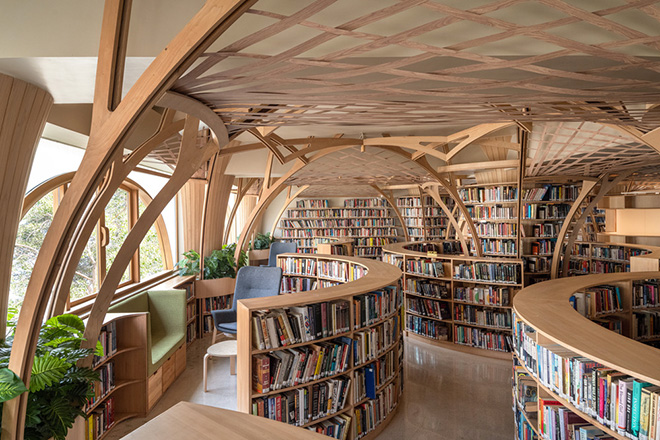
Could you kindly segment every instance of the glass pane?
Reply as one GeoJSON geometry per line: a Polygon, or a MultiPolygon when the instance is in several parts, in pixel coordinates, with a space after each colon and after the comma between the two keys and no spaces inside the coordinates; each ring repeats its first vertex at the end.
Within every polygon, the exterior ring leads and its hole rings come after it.
{"type": "MultiPolygon", "coordinates": [[[[164,270],[165,268],[156,228],[153,224],[140,245],[140,279],[143,280],[164,270]]],[[[146,206],[140,199],[139,204],[139,214],[142,215],[146,206]]]]}
{"type": "MultiPolygon", "coordinates": [[[[109,233],[109,242],[106,248],[106,272],[111,267],[116,257],[130,230],[129,225],[129,192],[120,189],[115,193],[105,209],[105,225],[108,229],[109,233]]],[[[130,263],[126,271],[123,276],[121,282],[125,282],[130,280],[130,263]]]]}
{"type": "Polygon", "coordinates": [[[95,293],[99,290],[98,251],[97,253],[98,229],[96,226],[84,250],[76,270],[70,289],[70,299],[76,300],[95,293]]]}
{"type": "Polygon", "coordinates": [[[20,307],[23,301],[29,280],[39,251],[45,237],[46,233],[52,222],[54,212],[53,191],[36,203],[27,213],[19,224],[13,257],[9,299],[9,307],[20,307]]]}

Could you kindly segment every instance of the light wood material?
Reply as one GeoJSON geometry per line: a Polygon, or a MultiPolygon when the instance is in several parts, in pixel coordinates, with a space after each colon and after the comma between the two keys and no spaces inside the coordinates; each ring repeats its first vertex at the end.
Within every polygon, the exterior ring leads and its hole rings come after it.
{"type": "Polygon", "coordinates": [[[660,352],[656,349],[612,332],[585,318],[572,308],[568,300],[573,293],[594,286],[643,279],[660,279],[660,272],[637,272],[635,273],[602,274],[558,279],[528,287],[519,293],[514,300],[514,309],[518,317],[537,330],[537,332],[550,340],[594,361],[647,382],[660,386],[660,352]]]}
{"type": "Polygon", "coordinates": [[[183,247],[183,251],[194,250],[201,253],[201,244],[202,228],[201,228],[203,208],[206,190],[206,182],[202,180],[192,179],[187,181],[180,191],[178,199],[182,221],[183,247]]]}
{"type": "Polygon", "coordinates": [[[225,174],[229,161],[229,157],[221,157],[216,155],[212,162],[209,174],[209,180],[205,197],[202,221],[201,254],[204,257],[210,255],[213,250],[222,248],[225,228],[225,220],[231,189],[235,179],[234,176],[225,174]]]}
{"type": "Polygon", "coordinates": [[[376,190],[381,196],[387,200],[391,207],[394,211],[399,221],[402,226],[405,241],[410,241],[410,237],[404,221],[402,216],[400,212],[392,195],[389,195],[375,184],[369,185],[376,190]]]}
{"type": "Polygon", "coordinates": [[[25,82],[0,73],[0,207],[0,223],[3,227],[0,231],[0,300],[0,336],[5,334],[7,311],[14,247],[23,204],[23,195],[25,194],[33,158],[50,109],[53,102],[52,96],[44,90],[25,82]]]}
{"type": "Polygon", "coordinates": [[[215,357],[230,357],[230,375],[236,375],[236,366],[237,344],[236,340],[226,340],[214,344],[207,348],[207,352],[204,357],[203,364],[203,382],[204,392],[207,392],[207,383],[208,365],[210,360],[215,357]]]}
{"type": "Polygon", "coordinates": [[[319,434],[292,426],[266,419],[228,410],[186,402],[179,402],[174,406],[123,438],[130,440],[151,439],[173,440],[193,436],[197,439],[214,440],[223,435],[228,435],[237,440],[252,440],[263,437],[266,432],[269,439],[278,440],[322,440],[328,438],[319,434]]]}
{"type": "Polygon", "coordinates": [[[228,243],[229,235],[237,211],[243,199],[247,193],[251,188],[257,180],[256,178],[237,178],[237,195],[234,204],[228,217],[227,218],[226,227],[222,243],[228,243]]]}

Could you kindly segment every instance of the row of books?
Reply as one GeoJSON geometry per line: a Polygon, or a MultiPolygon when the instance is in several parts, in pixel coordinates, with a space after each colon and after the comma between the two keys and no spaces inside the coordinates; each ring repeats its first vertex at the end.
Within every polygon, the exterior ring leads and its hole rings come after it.
{"type": "Polygon", "coordinates": [[[451,319],[451,314],[448,303],[441,302],[428,299],[414,298],[407,298],[406,309],[408,311],[425,316],[444,320],[451,319]]]}
{"type": "Polygon", "coordinates": [[[443,262],[430,259],[421,259],[417,260],[407,260],[407,272],[411,274],[417,274],[434,277],[444,277],[445,275],[443,262]]]}
{"type": "Polygon", "coordinates": [[[193,323],[188,324],[186,330],[186,343],[190,343],[196,339],[197,337],[197,323],[195,322],[191,322],[193,323]]]}
{"type": "Polygon", "coordinates": [[[441,322],[420,317],[414,315],[406,314],[406,329],[411,332],[433,339],[443,341],[449,341],[450,329],[446,323],[441,322]]]}
{"type": "Polygon", "coordinates": [[[310,278],[306,278],[291,276],[283,276],[281,284],[280,293],[295,293],[313,290],[317,289],[317,280],[310,278]]]}
{"type": "Polygon", "coordinates": [[[85,420],[86,440],[97,440],[115,424],[115,406],[114,397],[110,397],[101,405],[94,410],[85,420]]]}
{"type": "Polygon", "coordinates": [[[195,317],[197,313],[196,314],[197,309],[195,301],[190,303],[186,305],[186,320],[189,321],[195,317]]]}
{"type": "Polygon", "coordinates": [[[645,311],[637,310],[633,313],[632,320],[632,335],[633,339],[641,340],[656,339],[660,338],[660,311],[645,311]]]}
{"type": "Polygon", "coordinates": [[[419,197],[409,196],[411,197],[401,197],[397,198],[397,207],[421,207],[422,205],[421,198],[419,197]]]}
{"type": "Polygon", "coordinates": [[[99,337],[99,341],[103,349],[103,356],[94,356],[93,363],[94,366],[98,365],[116,353],[118,348],[117,346],[116,331],[116,322],[113,321],[103,326],[100,333],[99,337]]]}
{"type": "Polygon", "coordinates": [[[274,420],[297,426],[302,426],[318,419],[341,411],[345,406],[351,381],[349,377],[341,377],[314,384],[310,387],[303,387],[276,395],[257,398],[252,400],[252,414],[274,420]]]}
{"type": "Polygon", "coordinates": [[[530,328],[517,321],[515,335],[516,349],[528,370],[532,372],[540,382],[557,394],[559,397],[568,401],[587,416],[623,436],[635,439],[660,439],[660,388],[607,367],[575,353],[557,344],[547,345],[536,344],[530,335],[530,328]]]}
{"type": "Polygon", "coordinates": [[[389,315],[397,312],[402,304],[402,297],[400,288],[392,286],[388,286],[379,291],[354,296],[353,301],[355,322],[353,327],[357,329],[371,325],[389,315]]]}
{"type": "Polygon", "coordinates": [[[552,238],[556,237],[559,233],[561,225],[555,223],[549,222],[545,222],[547,223],[533,224],[531,228],[533,237],[547,237],[552,238]]]}
{"type": "Polygon", "coordinates": [[[606,247],[593,245],[592,248],[592,257],[608,259],[621,260],[630,260],[630,249],[618,246],[610,246],[606,247]]]}
{"type": "Polygon", "coordinates": [[[294,258],[290,257],[284,258],[279,257],[277,261],[278,267],[280,267],[285,275],[294,275],[317,276],[317,260],[312,258],[294,258]]]}
{"type": "Polygon", "coordinates": [[[314,219],[282,220],[280,228],[296,228],[300,229],[321,228],[350,228],[373,227],[378,227],[395,226],[393,218],[346,218],[342,219],[314,219]]]}
{"type": "Polygon", "coordinates": [[[630,272],[630,263],[621,263],[605,261],[600,261],[596,260],[591,262],[591,273],[611,273],[630,272]]]}
{"type": "Polygon", "coordinates": [[[376,358],[389,349],[394,344],[399,340],[400,328],[399,316],[397,315],[385,321],[377,326],[372,327],[366,330],[354,333],[353,348],[354,364],[358,365],[376,358]]]}
{"type": "Polygon", "coordinates": [[[552,260],[552,256],[541,256],[543,257],[535,256],[525,256],[524,258],[526,271],[532,273],[543,272],[547,272],[551,270],[552,260]]]}
{"type": "Polygon", "coordinates": [[[363,437],[373,430],[395,409],[398,399],[399,390],[396,384],[391,383],[375,396],[377,397],[355,406],[353,411],[356,434],[358,439],[363,437]]]}
{"type": "Polygon", "coordinates": [[[467,206],[468,215],[474,220],[495,220],[516,219],[517,217],[516,212],[514,207],[507,207],[498,205],[486,206],[476,205],[476,206],[467,206]]]}
{"type": "MultiPolygon", "coordinates": [[[[424,216],[427,218],[440,218],[438,217],[446,218],[446,215],[442,208],[433,206],[426,206],[424,209],[424,216]]],[[[453,203],[446,203],[446,204],[451,211],[453,204],[453,203]]]]}
{"type": "Polygon", "coordinates": [[[481,187],[464,188],[459,190],[459,194],[462,200],[466,203],[480,203],[491,202],[516,201],[518,197],[518,188],[514,186],[496,186],[487,188],[481,187]]]}
{"type": "Polygon", "coordinates": [[[568,204],[547,205],[529,204],[524,204],[521,209],[523,214],[522,218],[526,220],[533,219],[546,219],[563,220],[567,216],[571,206],[568,204]]]}
{"type": "Polygon", "coordinates": [[[475,306],[459,304],[454,304],[454,321],[457,323],[464,323],[483,326],[493,327],[503,329],[511,329],[511,315],[508,310],[500,311],[502,310],[485,309],[475,306]]]}
{"type": "Polygon", "coordinates": [[[454,287],[454,299],[459,301],[468,302],[480,305],[499,306],[508,306],[510,303],[510,288],[502,287],[486,286],[488,287],[454,287]]]}
{"type": "Polygon", "coordinates": [[[205,314],[209,313],[213,310],[217,310],[231,308],[233,300],[233,295],[226,295],[222,296],[207,298],[202,299],[202,313],[205,314]]]}
{"type": "Polygon", "coordinates": [[[509,263],[497,263],[476,262],[472,263],[462,263],[454,267],[454,278],[460,280],[469,280],[519,284],[521,279],[521,268],[519,264],[509,263]]]}
{"type": "Polygon", "coordinates": [[[296,201],[296,208],[325,208],[329,207],[329,202],[327,199],[323,200],[324,199],[304,199],[296,201]]]}
{"type": "Polygon", "coordinates": [[[93,382],[91,392],[84,410],[87,411],[97,403],[104,398],[114,389],[115,385],[114,362],[109,362],[99,367],[96,371],[98,372],[100,377],[99,381],[93,382]]]}
{"type": "Polygon", "coordinates": [[[319,277],[324,277],[346,282],[356,280],[366,275],[367,270],[364,266],[337,261],[325,261],[321,260],[319,263],[319,277]]]}
{"type": "Polygon", "coordinates": [[[417,238],[421,239],[425,238],[425,229],[421,227],[416,228],[414,227],[407,227],[407,231],[409,236],[413,239],[417,238]]]}
{"type": "Polygon", "coordinates": [[[346,414],[340,414],[331,418],[309,427],[307,429],[312,431],[335,439],[346,440],[350,431],[351,421],[352,420],[350,416],[346,414]]]}
{"type": "Polygon", "coordinates": [[[512,352],[512,343],[510,335],[489,330],[468,327],[456,325],[454,329],[454,343],[489,350],[505,352],[512,352]]]}
{"type": "Polygon", "coordinates": [[[428,281],[423,279],[413,278],[406,278],[406,291],[412,293],[433,298],[449,299],[449,293],[447,283],[443,282],[428,281]]]}
{"type": "Polygon", "coordinates": [[[510,237],[515,238],[517,235],[517,225],[514,223],[480,223],[475,225],[478,235],[482,236],[510,237]]]}
{"type": "Polygon", "coordinates": [[[287,210],[286,216],[284,219],[309,218],[327,219],[328,218],[342,218],[387,217],[389,216],[389,210],[386,208],[358,209],[344,208],[331,208],[329,209],[322,209],[313,211],[299,210],[287,210]]]}
{"type": "Polygon", "coordinates": [[[361,248],[357,248],[354,252],[354,255],[359,257],[376,258],[380,258],[382,251],[380,247],[359,247],[361,248]]]}
{"type": "Polygon", "coordinates": [[[400,255],[387,252],[384,252],[381,259],[384,262],[391,264],[399,268],[400,269],[402,269],[403,265],[403,257],[400,255]]]}
{"type": "Polygon", "coordinates": [[[575,185],[552,185],[548,184],[541,188],[535,188],[525,189],[523,192],[523,200],[536,201],[575,201],[580,191],[580,187],[575,185]]]}
{"type": "Polygon", "coordinates": [[[429,227],[446,227],[449,223],[447,218],[445,217],[425,217],[424,222],[424,226],[429,227]]]}
{"type": "Polygon", "coordinates": [[[424,211],[422,207],[399,207],[402,216],[404,217],[415,218],[420,218],[424,215],[423,214],[424,211]]]}
{"type": "Polygon", "coordinates": [[[486,238],[481,240],[482,248],[484,253],[491,254],[500,255],[515,256],[517,252],[516,240],[508,239],[490,239],[486,238]]]}
{"type": "Polygon", "coordinates": [[[552,254],[554,250],[556,242],[555,240],[540,240],[531,243],[531,255],[543,255],[552,254]]]}
{"type": "Polygon", "coordinates": [[[353,199],[344,199],[344,207],[349,208],[360,208],[383,207],[387,207],[389,203],[386,199],[382,198],[367,198],[369,199],[361,198],[357,198],[353,199]]]}
{"type": "Polygon", "coordinates": [[[656,307],[660,307],[660,291],[659,289],[658,280],[648,280],[640,282],[638,281],[633,282],[632,301],[633,308],[656,307]]]}
{"type": "Polygon", "coordinates": [[[393,351],[391,351],[377,361],[355,371],[355,380],[353,390],[354,401],[358,402],[366,398],[371,399],[375,399],[377,389],[395,376],[398,368],[398,354],[393,351]]]}
{"type": "Polygon", "coordinates": [[[368,247],[377,246],[381,246],[396,242],[396,239],[388,237],[371,237],[369,238],[357,238],[355,241],[355,245],[359,247],[362,246],[370,246],[368,247]]]}
{"type": "Polygon", "coordinates": [[[381,237],[395,237],[398,235],[396,227],[385,227],[359,228],[323,228],[285,229],[281,229],[282,238],[303,238],[326,237],[353,237],[358,238],[381,237]]]}
{"type": "Polygon", "coordinates": [[[420,228],[423,227],[423,222],[421,217],[404,217],[404,225],[410,227],[416,227],[420,228]]]}
{"type": "Polygon", "coordinates": [[[256,312],[252,315],[253,333],[253,344],[256,349],[272,349],[304,342],[308,342],[344,333],[350,331],[350,317],[349,302],[341,300],[318,303],[284,309],[274,309],[268,312],[264,311],[256,312]]]}
{"type": "Polygon", "coordinates": [[[332,376],[346,371],[350,363],[349,355],[352,343],[349,338],[343,337],[334,342],[326,342],[298,348],[276,351],[266,354],[258,354],[253,356],[253,375],[252,380],[253,392],[263,394],[332,376]]]}

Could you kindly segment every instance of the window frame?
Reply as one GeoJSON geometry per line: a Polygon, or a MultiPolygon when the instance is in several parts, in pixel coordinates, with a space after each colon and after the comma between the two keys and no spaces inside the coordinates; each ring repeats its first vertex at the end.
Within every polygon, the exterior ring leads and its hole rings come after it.
{"type": "MultiPolygon", "coordinates": [[[[117,287],[117,291],[123,291],[142,284],[149,284],[153,279],[161,278],[164,273],[173,271],[173,262],[169,237],[163,217],[159,214],[157,219],[154,223],[158,240],[159,249],[164,266],[163,270],[144,279],[140,279],[140,253],[139,248],[132,257],[128,267],[130,273],[129,280],[120,283],[117,287]]],[[[24,200],[21,218],[40,200],[53,191],[58,191],[54,197],[54,201],[57,206],[76,172],[70,172],[53,177],[41,183],[27,193],[24,200]]],[[[139,219],[139,203],[149,204],[152,199],[145,189],[127,177],[117,190],[128,191],[128,208],[129,232],[139,219]]],[[[95,226],[97,234],[97,273],[100,284],[104,280],[107,273],[106,261],[107,231],[105,224],[105,210],[95,226]],[[102,239],[104,233],[106,238],[102,239]]],[[[67,296],[66,310],[68,310],[96,298],[98,291],[74,300],[67,296]]]]}

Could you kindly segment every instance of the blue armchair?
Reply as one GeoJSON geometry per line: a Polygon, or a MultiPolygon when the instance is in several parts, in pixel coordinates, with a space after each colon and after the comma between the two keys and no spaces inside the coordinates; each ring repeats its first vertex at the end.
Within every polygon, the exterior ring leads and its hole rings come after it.
{"type": "Polygon", "coordinates": [[[284,253],[295,253],[297,250],[297,244],[294,242],[276,242],[271,244],[270,248],[269,255],[268,267],[277,267],[277,255],[284,253]]]}
{"type": "Polygon", "coordinates": [[[213,310],[211,313],[214,323],[214,330],[212,344],[216,342],[217,332],[232,334],[237,334],[236,311],[237,301],[243,299],[261,297],[274,296],[279,294],[282,277],[282,270],[278,267],[264,267],[246,266],[239,269],[237,274],[232,305],[231,309],[219,310],[213,310]]]}

